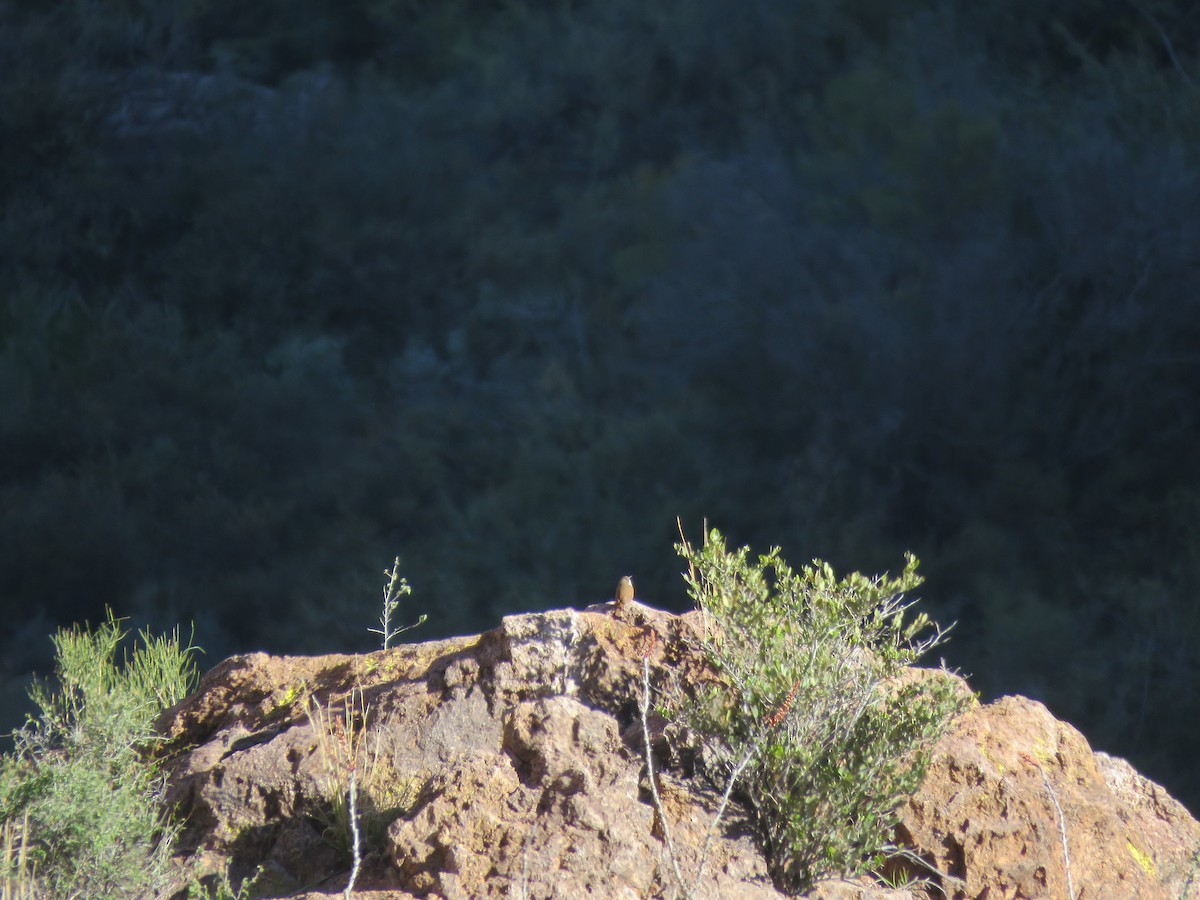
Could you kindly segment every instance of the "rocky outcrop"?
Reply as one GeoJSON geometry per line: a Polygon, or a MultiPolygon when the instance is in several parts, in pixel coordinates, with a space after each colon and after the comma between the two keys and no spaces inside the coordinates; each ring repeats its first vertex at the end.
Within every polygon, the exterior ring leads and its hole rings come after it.
{"type": "MultiPolygon", "coordinates": [[[[605,607],[511,616],[487,634],[411,645],[359,656],[275,657],[258,654],[229,658],[206,675],[198,692],[164,715],[171,798],[186,818],[178,882],[229,869],[236,881],[261,867],[258,888],[263,896],[314,898],[341,895],[351,872],[343,799],[349,771],[354,768],[365,854],[354,895],[366,898],[638,898],[682,896],[680,879],[694,898],[781,898],[742,818],[732,810],[708,839],[720,797],[694,777],[661,718],[650,716],[662,816],[652,803],[637,702],[647,653],[655,695],[709,674],[691,639],[698,620],[636,606],[618,618],[605,607]]],[[[1067,897],[1069,882],[1076,898],[1180,897],[1194,874],[1200,827],[1185,809],[1123,762],[1091,751],[1080,734],[1031,700],[1007,698],[969,710],[937,747],[925,784],[905,808],[898,838],[912,850],[911,860],[888,874],[892,887],[870,879],[822,882],[807,896],[824,900],[913,900],[924,897],[1015,898],[1067,897]]]]}
{"type": "Polygon", "coordinates": [[[945,882],[949,896],[969,898],[1183,898],[1190,878],[1196,885],[1191,896],[1200,896],[1200,827],[1181,805],[1159,787],[1141,777],[1126,762],[1092,751],[1079,731],[1055,719],[1043,705],[1023,697],[1005,697],[991,704],[975,707],[960,718],[952,732],[941,739],[921,789],[905,808],[901,839],[935,867],[956,877],[945,882]]]}

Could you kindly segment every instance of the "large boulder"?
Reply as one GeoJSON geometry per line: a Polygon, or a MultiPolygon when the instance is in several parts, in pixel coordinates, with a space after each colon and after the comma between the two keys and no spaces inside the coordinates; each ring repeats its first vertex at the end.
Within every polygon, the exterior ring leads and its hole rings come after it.
{"type": "MultiPolygon", "coordinates": [[[[697,614],[677,616],[636,604],[617,617],[606,607],[511,616],[487,634],[404,646],[359,656],[275,657],[259,654],[230,658],[206,674],[197,693],[163,715],[171,798],[186,821],[179,861],[179,884],[228,870],[236,881],[259,869],[260,895],[312,899],[342,894],[352,867],[344,800],[350,769],[354,769],[363,857],[354,895],[365,898],[621,897],[780,898],[743,816],[734,807],[712,828],[720,796],[697,778],[661,717],[648,717],[660,810],[656,810],[649,781],[639,706],[646,657],[654,696],[711,675],[696,645],[697,614]]],[[[1076,898],[1179,897],[1195,868],[1200,826],[1179,804],[1119,760],[1092,753],[1081,736],[1031,700],[1007,698],[966,712],[937,747],[923,787],[904,808],[898,839],[912,849],[910,861],[888,873],[891,886],[869,879],[829,880],[810,891],[812,900],[913,900],[918,897],[995,898],[1067,897],[1068,871],[1076,898]]]]}
{"type": "Polygon", "coordinates": [[[900,839],[950,878],[939,879],[950,898],[1132,898],[1180,900],[1192,876],[1200,876],[1200,829],[1187,811],[1161,788],[1138,775],[1126,762],[1093,751],[1078,730],[1054,718],[1044,705],[1023,697],[1006,697],[968,711],[939,743],[921,788],[904,809],[900,839]]]}

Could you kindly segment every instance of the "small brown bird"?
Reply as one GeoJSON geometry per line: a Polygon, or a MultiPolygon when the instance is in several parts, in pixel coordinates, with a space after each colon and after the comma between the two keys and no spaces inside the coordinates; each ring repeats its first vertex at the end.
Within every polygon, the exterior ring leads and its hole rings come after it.
{"type": "Polygon", "coordinates": [[[620,580],[615,593],[615,610],[619,612],[625,609],[634,598],[635,594],[633,582],[631,576],[625,575],[620,580]]]}

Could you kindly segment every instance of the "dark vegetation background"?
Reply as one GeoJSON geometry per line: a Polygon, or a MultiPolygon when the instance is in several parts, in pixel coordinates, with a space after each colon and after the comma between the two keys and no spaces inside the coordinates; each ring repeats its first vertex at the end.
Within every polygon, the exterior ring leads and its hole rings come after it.
{"type": "Polygon", "coordinates": [[[679,608],[686,602],[673,542],[677,514],[698,540],[704,516],[738,544],[781,545],[793,563],[826,557],[840,569],[899,570],[905,548],[923,558],[925,607],[941,621],[960,621],[947,656],[987,695],[1026,692],[1200,808],[1200,607],[1200,181],[1200,8],[1184,0],[1007,0],[1003,3],[897,0],[113,0],[4,0],[0,12],[0,589],[6,627],[0,656],[12,724],[30,672],[47,667],[52,629],[115,611],[158,629],[193,621],[209,666],[233,651],[351,651],[371,648],[384,569],[396,554],[415,591],[407,612],[431,615],[418,639],[490,628],[503,613],[603,601],[626,571],[649,603],[679,608]]]}

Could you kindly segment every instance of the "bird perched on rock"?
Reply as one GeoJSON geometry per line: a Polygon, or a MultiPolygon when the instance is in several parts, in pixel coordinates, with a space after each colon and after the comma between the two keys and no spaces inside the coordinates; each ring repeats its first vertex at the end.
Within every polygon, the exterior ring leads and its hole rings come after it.
{"type": "Polygon", "coordinates": [[[625,575],[620,580],[617,587],[615,595],[615,611],[619,612],[624,610],[633,599],[635,594],[633,582],[631,576],[625,575]]]}

